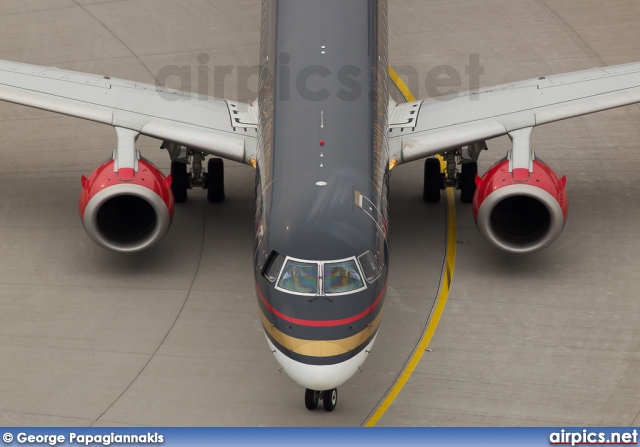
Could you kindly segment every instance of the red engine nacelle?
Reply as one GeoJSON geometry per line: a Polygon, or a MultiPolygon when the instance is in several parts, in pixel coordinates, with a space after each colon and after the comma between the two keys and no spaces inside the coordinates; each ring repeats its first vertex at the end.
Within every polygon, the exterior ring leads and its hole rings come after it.
{"type": "Polygon", "coordinates": [[[477,188],[473,201],[473,213],[480,233],[493,245],[502,250],[515,253],[527,253],[543,249],[555,241],[562,231],[568,214],[568,204],[565,189],[566,177],[559,178],[551,168],[539,160],[534,160],[532,173],[525,169],[519,169],[509,172],[509,160],[504,159],[492,166],[482,178],[476,177],[477,188]]]}
{"type": "Polygon", "coordinates": [[[109,160],[95,170],[88,178],[82,177],[82,189],[79,205],[80,215],[86,232],[95,243],[104,248],[118,252],[137,252],[150,247],[160,240],[168,230],[174,213],[174,199],[170,188],[172,176],[166,177],[150,162],[142,159],[138,161],[138,172],[134,173],[133,169],[123,169],[114,173],[114,160],[109,160]]]}

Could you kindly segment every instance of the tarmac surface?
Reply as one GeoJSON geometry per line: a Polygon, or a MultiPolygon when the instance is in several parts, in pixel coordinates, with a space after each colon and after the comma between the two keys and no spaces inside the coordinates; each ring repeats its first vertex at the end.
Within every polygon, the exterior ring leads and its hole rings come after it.
{"type": "MultiPolygon", "coordinates": [[[[391,272],[385,314],[377,342],[362,371],[340,388],[338,408],[332,413],[304,409],[303,390],[280,371],[262,335],[252,278],[254,170],[225,161],[227,201],[209,205],[202,191],[190,192],[189,202],[178,206],[172,228],[161,244],[142,254],[119,255],[97,248],[84,233],[76,210],[81,179],[108,157],[117,144],[113,128],[14,105],[0,104],[0,355],[0,425],[357,426],[364,424],[397,378],[428,323],[440,285],[446,242],[446,207],[422,203],[422,162],[394,168],[391,183],[391,272]]],[[[428,352],[378,425],[426,426],[513,425],[639,425],[640,399],[640,190],[640,108],[633,106],[536,128],[532,142],[539,156],[568,179],[570,214],[563,234],[549,249],[524,257],[494,251],[478,234],[468,205],[457,203],[457,258],[447,305],[428,352]]],[[[3,0],[0,4],[0,58],[172,86],[239,100],[253,100],[257,86],[260,0],[3,0]],[[207,82],[198,73],[205,66],[207,82]]],[[[479,55],[482,87],[599,66],[640,61],[640,3],[634,0],[390,0],[390,63],[408,74],[408,85],[420,99],[450,88],[460,92],[475,86],[464,70],[473,55],[479,55]],[[432,82],[444,65],[460,74],[460,84],[443,89],[432,82]]],[[[141,137],[137,147],[167,174],[170,160],[157,141],[141,137]]],[[[482,172],[509,150],[508,138],[492,140],[480,163],[482,172]]]]}

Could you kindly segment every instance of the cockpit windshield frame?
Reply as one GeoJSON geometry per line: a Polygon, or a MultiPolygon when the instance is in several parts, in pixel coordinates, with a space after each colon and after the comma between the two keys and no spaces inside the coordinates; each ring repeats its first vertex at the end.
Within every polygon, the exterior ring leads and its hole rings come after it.
{"type": "Polygon", "coordinates": [[[355,256],[338,260],[320,261],[313,261],[300,259],[287,256],[280,271],[277,279],[274,284],[275,289],[285,293],[303,296],[339,296],[352,294],[367,289],[367,282],[363,273],[361,265],[355,256]],[[285,281],[284,276],[289,273],[288,268],[300,267],[312,267],[316,268],[316,293],[295,290],[282,286],[282,281],[285,281]],[[325,266],[334,265],[334,268],[345,270],[349,278],[353,278],[356,283],[354,288],[339,292],[325,292],[326,281],[325,276],[325,266]],[[352,269],[346,269],[347,264],[352,269]],[[356,270],[352,270],[354,266],[356,270]]]}

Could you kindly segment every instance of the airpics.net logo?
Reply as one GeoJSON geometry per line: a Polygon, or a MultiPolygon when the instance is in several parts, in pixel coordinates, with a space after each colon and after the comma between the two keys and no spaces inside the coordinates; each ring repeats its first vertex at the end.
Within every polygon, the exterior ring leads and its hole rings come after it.
{"type": "Polygon", "coordinates": [[[638,445],[638,433],[636,429],[628,431],[622,431],[618,432],[612,431],[608,432],[583,429],[582,431],[567,431],[563,429],[558,432],[554,432],[549,435],[549,445],[569,445],[573,447],[581,445],[638,445]]]}
{"type": "MultiPolygon", "coordinates": [[[[215,65],[208,53],[199,53],[193,64],[181,65],[166,65],[159,69],[155,77],[159,94],[165,89],[190,93],[193,96],[175,97],[165,97],[170,101],[207,100],[212,97],[219,98],[232,97],[244,102],[252,101],[258,96],[260,79],[260,65],[215,65]]],[[[289,101],[294,95],[307,101],[318,102],[334,97],[346,102],[358,101],[364,95],[374,95],[366,89],[369,84],[370,73],[355,65],[346,64],[336,68],[318,64],[298,65],[289,53],[280,53],[274,66],[277,74],[274,86],[277,92],[277,101],[289,101]]],[[[465,91],[475,92],[479,90],[481,76],[486,72],[478,54],[471,54],[462,71],[450,65],[438,65],[421,72],[413,65],[393,66],[394,70],[411,92],[420,96],[423,90],[428,98],[443,101],[450,100],[465,91]]],[[[391,93],[395,100],[399,99],[401,93],[392,89],[391,93]]],[[[480,95],[470,95],[469,100],[477,100],[480,95]]]]}

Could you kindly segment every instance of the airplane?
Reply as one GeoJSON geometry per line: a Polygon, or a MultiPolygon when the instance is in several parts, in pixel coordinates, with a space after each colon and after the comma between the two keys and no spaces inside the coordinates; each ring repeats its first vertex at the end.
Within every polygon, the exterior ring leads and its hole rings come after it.
{"type": "Polygon", "coordinates": [[[478,230],[493,247],[512,253],[530,253],[547,247],[559,237],[569,213],[565,181],[537,157],[529,141],[535,126],[640,102],[640,63],[555,75],[459,94],[454,97],[396,103],[389,98],[387,0],[266,0],[262,2],[259,95],[251,104],[194,95],[130,81],[0,60],[0,100],[114,126],[118,144],[109,159],[81,180],[79,211],[86,234],[99,246],[120,253],[139,252],[156,244],[168,232],[176,204],[187,200],[189,188],[204,188],[211,203],[225,200],[223,158],[244,163],[256,169],[254,277],[259,314],[269,349],[285,372],[305,390],[305,406],[311,411],[321,403],[330,412],[337,406],[337,389],[357,372],[372,350],[383,314],[389,267],[388,191],[391,172],[398,165],[425,158],[423,197],[429,203],[438,202],[445,187],[459,188],[462,202],[471,203],[478,230]],[[171,174],[167,177],[141,155],[135,144],[140,134],[159,139],[171,158],[171,174]],[[490,139],[508,134],[513,144],[507,155],[479,177],[476,164],[490,139]],[[446,167],[444,171],[435,155],[442,155],[446,167]]]}

